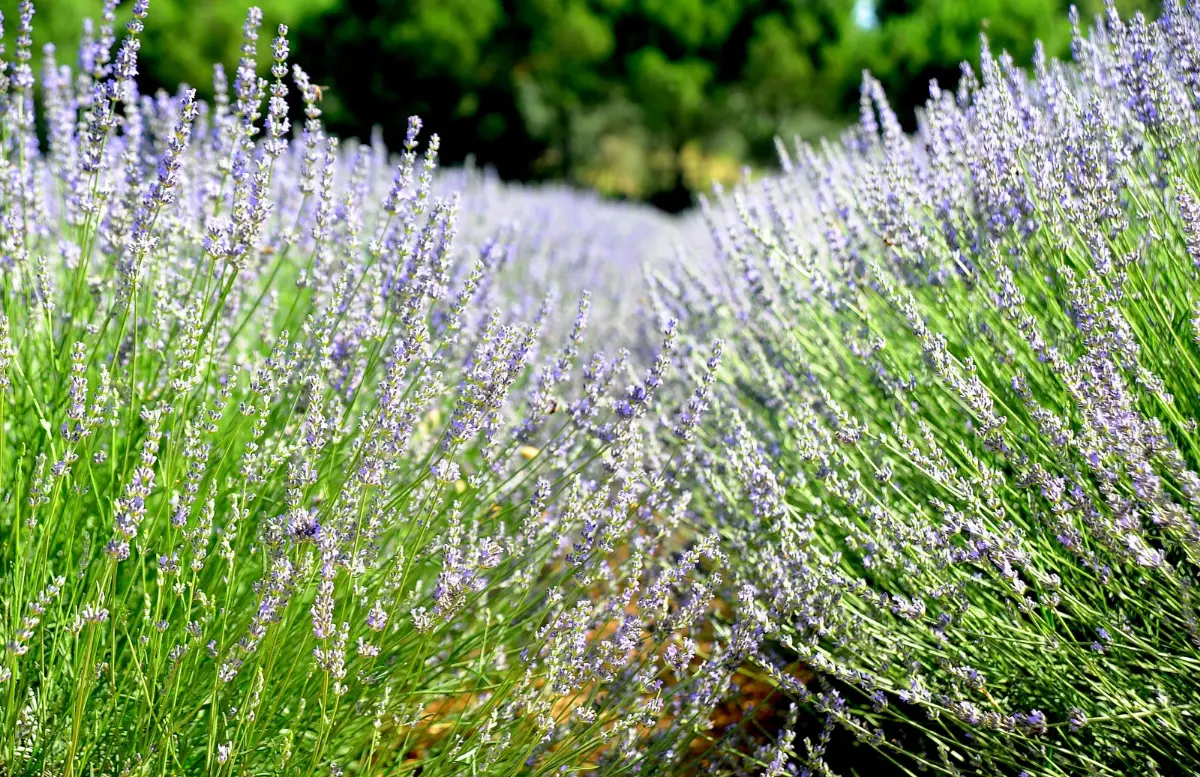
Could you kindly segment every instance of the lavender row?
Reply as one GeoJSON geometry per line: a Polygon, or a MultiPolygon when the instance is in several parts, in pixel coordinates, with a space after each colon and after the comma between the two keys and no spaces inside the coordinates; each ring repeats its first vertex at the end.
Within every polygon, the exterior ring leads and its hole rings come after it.
{"type": "MultiPolygon", "coordinates": [[[[915,135],[905,134],[875,80],[864,78],[861,122],[836,142],[779,147],[783,174],[718,193],[704,204],[712,249],[657,277],[650,296],[701,345],[713,335],[727,340],[708,424],[699,435],[691,518],[698,532],[719,532],[730,559],[723,591],[756,628],[743,652],[797,705],[776,744],[759,752],[769,775],[830,773],[829,742],[848,735],[899,766],[950,775],[1185,774],[1200,768],[1197,585],[1200,580],[1200,166],[1200,6],[1170,1],[1158,21],[1107,13],[1084,32],[1074,14],[1074,62],[1060,64],[1039,54],[1028,70],[984,45],[979,69],[966,66],[953,93],[933,84],[915,135]]],[[[759,773],[731,754],[731,772],[759,773]]]]}
{"type": "Polygon", "coordinates": [[[124,31],[115,26],[115,1],[105,0],[75,56],[31,51],[33,4],[7,22],[14,45],[0,55],[0,628],[0,772],[15,774],[443,774],[652,773],[694,767],[712,746],[710,717],[744,663],[745,637],[709,617],[725,557],[717,535],[685,527],[701,428],[722,345],[705,342],[701,360],[681,370],[678,324],[648,316],[640,267],[669,250],[677,226],[648,212],[563,190],[508,187],[477,171],[437,171],[438,138],[413,119],[401,149],[339,141],[322,127],[320,90],[290,58],[285,27],[268,40],[256,8],[246,18],[242,61],[230,73],[217,66],[209,104],[184,85],[176,93],[137,93],[138,36],[154,21],[146,0],[134,2],[124,31]],[[288,105],[301,106],[303,122],[291,127],[288,105]]]}

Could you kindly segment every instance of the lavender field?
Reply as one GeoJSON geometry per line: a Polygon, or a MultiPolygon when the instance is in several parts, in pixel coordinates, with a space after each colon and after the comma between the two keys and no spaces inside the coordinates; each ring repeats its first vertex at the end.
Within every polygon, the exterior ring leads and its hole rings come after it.
{"type": "Polygon", "coordinates": [[[438,130],[413,117],[403,147],[334,137],[323,128],[321,90],[289,56],[288,29],[266,30],[250,8],[237,69],[214,68],[214,98],[136,91],[139,39],[154,17],[142,0],[121,29],[107,0],[78,52],[32,51],[33,4],[8,20],[0,70],[0,775],[763,775],[1197,775],[1200,762],[1200,155],[1200,6],[1167,1],[1161,19],[1075,19],[1074,60],[1019,63],[984,46],[951,93],[933,83],[916,134],[905,133],[876,80],[864,75],[861,123],[818,148],[781,139],[778,172],[705,197],[699,212],[677,218],[565,188],[508,185],[484,169],[438,169],[438,130]]]}

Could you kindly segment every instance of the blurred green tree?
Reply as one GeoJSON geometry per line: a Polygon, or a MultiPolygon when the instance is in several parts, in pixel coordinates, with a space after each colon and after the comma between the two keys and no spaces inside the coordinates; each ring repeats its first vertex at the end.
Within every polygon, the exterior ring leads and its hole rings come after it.
{"type": "Polygon", "coordinates": [[[554,151],[551,162],[564,177],[571,176],[575,161],[575,127],[582,113],[604,99],[612,89],[602,65],[614,55],[615,41],[611,20],[582,0],[535,0],[516,7],[518,18],[514,20],[522,29],[522,37],[527,37],[528,46],[512,69],[513,86],[526,128],[536,136],[546,141],[554,151]]]}
{"type": "Polygon", "coordinates": [[[502,0],[342,0],[336,6],[296,27],[295,56],[310,72],[317,83],[329,85],[323,108],[330,123],[342,133],[364,135],[377,124],[392,144],[402,139],[408,115],[421,115],[429,131],[441,134],[443,154],[449,162],[460,162],[472,153],[495,165],[505,177],[526,177],[529,173],[527,160],[539,154],[543,144],[526,132],[513,90],[514,67],[530,45],[502,0]]]}
{"type": "MultiPolygon", "coordinates": [[[[172,91],[181,83],[192,85],[203,94],[211,93],[213,62],[223,62],[230,70],[238,60],[242,38],[242,27],[250,4],[257,5],[264,13],[264,26],[260,41],[260,53],[265,56],[278,23],[295,25],[335,7],[341,0],[153,0],[139,54],[139,80],[144,91],[162,87],[172,91]]],[[[34,37],[35,51],[40,52],[46,43],[56,44],[59,63],[74,65],[85,18],[91,18],[99,25],[103,0],[35,0],[34,37]]],[[[18,14],[19,0],[0,0],[7,35],[12,37],[18,14]]],[[[130,4],[127,0],[117,8],[116,33],[122,35],[130,4]]]]}
{"type": "MultiPolygon", "coordinates": [[[[408,115],[417,114],[443,138],[443,156],[452,164],[473,155],[511,179],[557,178],[600,185],[613,193],[647,198],[672,211],[688,206],[692,191],[713,175],[735,175],[739,163],[770,164],[776,135],[811,138],[832,133],[856,116],[861,71],[868,68],[882,82],[902,122],[911,128],[933,78],[949,88],[957,81],[960,61],[978,62],[980,32],[988,34],[993,51],[1008,50],[1019,64],[1031,60],[1034,39],[1042,39],[1052,57],[1069,55],[1068,0],[255,0],[264,12],[262,67],[275,23],[291,25],[294,56],[325,89],[324,113],[340,134],[364,135],[378,124],[391,144],[402,139],[408,115]]],[[[185,82],[211,93],[212,62],[236,63],[247,0],[153,0],[143,39],[139,76],[144,92],[185,82]]],[[[34,44],[58,43],[60,63],[72,63],[84,15],[99,16],[102,0],[38,0],[34,44]]],[[[1117,0],[1120,11],[1156,11],[1158,0],[1117,0]]],[[[10,40],[19,0],[0,0],[10,40]]],[[[1102,9],[1103,0],[1077,0],[1085,20],[1102,9]]]]}
{"type": "Polygon", "coordinates": [[[377,121],[392,141],[401,135],[407,114],[419,113],[447,139],[442,148],[452,162],[471,152],[509,176],[582,179],[605,141],[617,136],[641,147],[646,170],[637,189],[671,210],[683,208],[690,199],[682,158],[686,145],[699,143],[745,159],[769,154],[774,133],[800,115],[826,130],[830,125],[811,118],[836,114],[840,107],[823,86],[829,50],[852,24],[853,0],[357,0],[344,0],[302,27],[296,54],[314,69],[314,77],[336,86],[326,111],[334,123],[360,131],[368,121],[377,121]]]}

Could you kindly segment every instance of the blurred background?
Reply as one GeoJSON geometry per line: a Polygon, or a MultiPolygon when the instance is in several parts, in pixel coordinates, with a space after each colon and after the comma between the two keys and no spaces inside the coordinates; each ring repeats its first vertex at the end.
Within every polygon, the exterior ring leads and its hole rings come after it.
{"type": "MultiPolygon", "coordinates": [[[[686,208],[713,180],[731,182],[746,167],[768,170],[774,163],[774,136],[814,139],[834,134],[857,117],[860,74],[867,68],[883,83],[902,121],[912,128],[915,108],[924,102],[931,78],[952,89],[962,60],[978,62],[979,34],[986,31],[995,52],[1006,48],[1020,64],[1030,62],[1035,38],[1043,41],[1049,54],[1067,58],[1070,47],[1067,0],[257,0],[266,21],[259,48],[264,71],[275,24],[290,25],[294,57],[323,88],[326,122],[342,136],[366,136],[378,125],[391,146],[399,147],[409,114],[421,115],[428,130],[441,134],[443,163],[492,165],[505,180],[558,180],[595,189],[606,196],[645,201],[672,212],[686,208]]],[[[211,94],[212,62],[222,61],[233,75],[248,0],[152,0],[140,57],[140,86],[145,94],[185,82],[211,94]]],[[[60,62],[72,63],[84,16],[99,17],[100,0],[37,0],[34,47],[56,43],[60,62]]],[[[1156,13],[1159,0],[1117,0],[1121,13],[1156,13]]],[[[0,0],[10,44],[18,0],[0,0]]],[[[1103,9],[1103,0],[1077,2],[1085,23],[1103,9]]]]}

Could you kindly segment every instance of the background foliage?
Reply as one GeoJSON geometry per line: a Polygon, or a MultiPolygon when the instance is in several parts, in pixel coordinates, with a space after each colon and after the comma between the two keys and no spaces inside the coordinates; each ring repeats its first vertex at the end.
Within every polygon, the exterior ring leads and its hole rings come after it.
{"type": "MultiPolygon", "coordinates": [[[[962,61],[977,61],[979,32],[988,34],[994,50],[1009,50],[1018,63],[1028,63],[1039,38],[1053,57],[1068,54],[1067,0],[541,0],[259,0],[268,28],[281,20],[291,24],[297,57],[325,89],[325,112],[332,128],[344,135],[365,135],[377,124],[390,144],[399,145],[408,115],[417,113],[442,136],[445,161],[459,164],[470,154],[512,180],[561,179],[678,210],[690,203],[689,192],[738,177],[742,164],[771,165],[775,135],[815,138],[835,132],[856,116],[862,70],[869,69],[892,97],[901,120],[912,128],[915,108],[925,102],[930,78],[952,87],[962,61]]],[[[190,82],[205,96],[211,91],[211,61],[236,62],[244,10],[242,0],[154,0],[141,55],[143,88],[190,82]]],[[[100,0],[57,0],[39,6],[35,43],[56,42],[71,52],[79,36],[76,19],[98,14],[100,0]]],[[[1121,13],[1158,9],[1156,0],[1119,0],[1121,13]]],[[[1099,0],[1078,2],[1085,21],[1102,8],[1099,0]]],[[[16,0],[0,0],[6,18],[14,18],[16,0]]]]}

